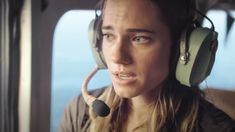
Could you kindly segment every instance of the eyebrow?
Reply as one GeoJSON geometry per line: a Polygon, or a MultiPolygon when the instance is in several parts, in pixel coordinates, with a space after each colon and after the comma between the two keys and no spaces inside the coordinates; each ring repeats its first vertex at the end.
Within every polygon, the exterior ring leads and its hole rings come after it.
{"type": "MultiPolygon", "coordinates": [[[[137,28],[131,28],[126,30],[128,31],[126,32],[144,32],[154,34],[155,32],[155,31],[147,29],[137,28]]],[[[113,30],[115,29],[111,26],[104,26],[103,25],[102,30],[113,30]]]]}
{"type": "Polygon", "coordinates": [[[132,29],[127,29],[128,32],[142,32],[154,34],[155,32],[152,30],[146,29],[142,29],[134,28],[132,29]]]}
{"type": "Polygon", "coordinates": [[[102,28],[100,29],[105,30],[113,30],[115,29],[111,26],[102,26],[102,28]]]}

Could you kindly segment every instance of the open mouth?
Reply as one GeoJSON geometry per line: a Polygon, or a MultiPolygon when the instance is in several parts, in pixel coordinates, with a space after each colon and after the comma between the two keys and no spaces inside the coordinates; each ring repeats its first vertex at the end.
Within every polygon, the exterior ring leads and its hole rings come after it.
{"type": "Polygon", "coordinates": [[[133,79],[135,76],[131,74],[127,74],[119,73],[115,75],[117,76],[117,77],[121,79],[126,80],[133,79]]]}
{"type": "Polygon", "coordinates": [[[127,73],[119,72],[115,72],[114,74],[113,72],[114,80],[112,80],[119,84],[127,84],[135,82],[137,79],[136,74],[132,73],[127,73]]]}

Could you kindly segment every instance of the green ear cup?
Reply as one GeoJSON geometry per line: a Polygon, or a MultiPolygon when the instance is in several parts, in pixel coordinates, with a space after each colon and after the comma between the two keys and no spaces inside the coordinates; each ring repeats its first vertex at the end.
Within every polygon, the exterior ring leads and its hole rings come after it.
{"type": "Polygon", "coordinates": [[[88,33],[89,41],[91,48],[92,53],[97,65],[98,65],[99,69],[105,69],[107,68],[104,58],[102,51],[99,46],[101,46],[101,38],[98,37],[100,37],[99,34],[100,31],[97,31],[96,26],[97,20],[99,19],[95,19],[91,21],[88,28],[88,33]]]}
{"type": "MultiPolygon", "coordinates": [[[[189,36],[188,41],[188,50],[183,56],[182,53],[178,59],[178,61],[176,67],[176,77],[178,81],[182,84],[189,86],[193,86],[198,84],[204,80],[210,73],[213,65],[214,64],[214,60],[217,47],[217,33],[208,28],[195,28],[191,33],[189,36]]],[[[185,45],[181,43],[180,45],[185,45]]]]}

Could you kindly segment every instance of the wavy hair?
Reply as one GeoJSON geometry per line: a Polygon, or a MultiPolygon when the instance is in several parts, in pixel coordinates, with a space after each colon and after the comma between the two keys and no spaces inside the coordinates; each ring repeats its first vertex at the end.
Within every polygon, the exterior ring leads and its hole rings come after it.
{"type": "MultiPolygon", "coordinates": [[[[151,117],[148,120],[146,127],[149,132],[163,131],[164,130],[171,131],[190,132],[194,130],[195,125],[197,122],[198,111],[199,107],[199,103],[203,95],[202,91],[197,87],[189,87],[182,85],[176,80],[174,66],[175,68],[175,61],[170,66],[170,74],[164,82],[160,91],[156,92],[155,102],[151,117]]],[[[90,121],[86,123],[89,124],[89,128],[88,128],[90,132],[111,132],[119,132],[125,130],[125,122],[127,122],[130,107],[126,98],[121,98],[117,95],[112,87],[108,87],[102,94],[99,99],[103,100],[110,106],[111,110],[109,115],[105,118],[99,117],[91,110],[89,110],[90,121]]],[[[160,8],[163,18],[164,22],[170,27],[172,41],[173,41],[171,61],[174,61],[175,50],[178,41],[182,32],[186,25],[193,21],[195,18],[194,10],[195,6],[195,1],[191,0],[177,0],[173,1],[169,0],[150,0],[160,8]]],[[[105,7],[105,1],[107,0],[102,0],[100,5],[102,11],[105,7]]]]}
{"type": "MultiPolygon", "coordinates": [[[[203,93],[201,91],[198,87],[187,87],[181,84],[177,81],[173,79],[173,80],[169,78],[164,82],[163,87],[160,91],[156,92],[156,97],[154,106],[152,114],[150,118],[147,123],[148,132],[158,132],[164,130],[168,130],[184,132],[190,132],[194,130],[194,127],[197,122],[197,118],[199,106],[200,99],[203,97],[203,93]]],[[[124,131],[124,126],[126,121],[128,117],[129,111],[128,99],[120,98],[114,91],[113,87],[108,87],[103,93],[99,98],[99,99],[103,100],[110,106],[111,110],[110,114],[105,118],[97,116],[90,108],[89,112],[90,120],[91,120],[89,130],[91,132],[95,132],[99,131],[106,132],[117,132],[124,131]]]]}

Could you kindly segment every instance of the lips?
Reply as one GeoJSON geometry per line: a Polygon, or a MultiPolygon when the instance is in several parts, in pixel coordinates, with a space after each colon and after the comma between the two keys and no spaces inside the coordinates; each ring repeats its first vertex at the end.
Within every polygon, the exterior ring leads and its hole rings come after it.
{"type": "Polygon", "coordinates": [[[119,84],[129,84],[135,82],[137,79],[137,77],[135,73],[131,72],[120,72],[116,71],[118,72],[113,72],[112,74],[113,78],[113,82],[114,81],[119,84]]]}
{"type": "Polygon", "coordinates": [[[125,79],[131,79],[135,76],[133,74],[127,73],[119,73],[115,75],[117,76],[121,79],[127,80],[125,79]]]}

